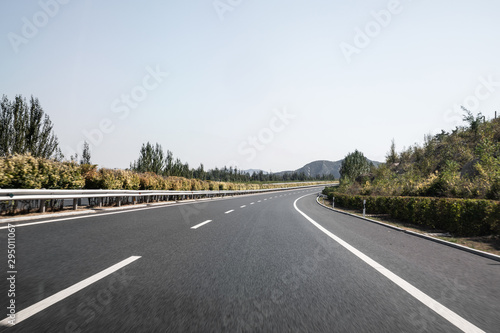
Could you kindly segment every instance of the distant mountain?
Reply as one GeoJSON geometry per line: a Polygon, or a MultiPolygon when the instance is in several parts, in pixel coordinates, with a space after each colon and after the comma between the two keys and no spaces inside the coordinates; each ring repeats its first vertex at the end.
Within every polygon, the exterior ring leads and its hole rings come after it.
{"type": "MultiPolygon", "coordinates": [[[[277,173],[278,175],[282,175],[286,173],[290,173],[294,172],[299,173],[304,172],[308,176],[314,177],[333,174],[336,179],[340,179],[340,175],[339,171],[343,160],[336,161],[318,160],[320,161],[315,161],[308,164],[294,171],[285,171],[277,173]]],[[[376,166],[378,166],[381,162],[374,161],[368,160],[376,166]]]]}
{"type": "Polygon", "coordinates": [[[296,170],[297,173],[305,172],[305,175],[313,177],[333,174],[336,179],[340,178],[340,174],[339,171],[341,166],[342,160],[334,161],[321,160],[319,161],[315,161],[307,164],[301,168],[296,170]]]}
{"type": "Polygon", "coordinates": [[[262,171],[264,175],[267,175],[268,173],[269,172],[258,169],[250,169],[246,170],[241,171],[246,174],[247,173],[249,173],[251,177],[254,173],[258,173],[257,174],[261,172],[262,171]]]}

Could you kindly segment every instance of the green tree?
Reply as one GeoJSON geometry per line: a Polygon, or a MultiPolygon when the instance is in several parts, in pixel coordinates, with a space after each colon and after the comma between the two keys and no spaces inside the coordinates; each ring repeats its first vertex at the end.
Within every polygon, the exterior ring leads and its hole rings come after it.
{"type": "Polygon", "coordinates": [[[340,180],[342,183],[354,181],[358,176],[369,173],[372,164],[364,155],[356,149],[354,153],[350,153],[346,156],[342,162],[340,169],[340,173],[341,177],[340,180]]]}
{"type": "Polygon", "coordinates": [[[203,163],[201,163],[197,170],[194,173],[194,177],[201,180],[205,180],[206,178],[206,172],[205,172],[203,163]]]}
{"type": "Polygon", "coordinates": [[[396,163],[398,159],[398,155],[396,151],[396,148],[394,139],[392,139],[391,144],[390,150],[386,156],[386,163],[391,164],[392,164],[396,163]]]}
{"type": "Polygon", "coordinates": [[[165,162],[164,153],[162,148],[160,144],[156,143],[156,145],[154,146],[148,142],[142,145],[139,158],[131,164],[130,168],[134,171],[141,172],[152,172],[161,175],[164,173],[165,167],[165,162]]]}
{"type": "Polygon", "coordinates": [[[480,124],[484,121],[484,117],[482,113],[478,113],[476,117],[474,117],[473,113],[469,110],[462,106],[461,105],[462,110],[466,113],[463,117],[463,121],[466,121],[469,125],[471,131],[477,136],[480,124]]]}
{"type": "Polygon", "coordinates": [[[173,154],[171,151],[167,150],[167,153],[165,159],[165,175],[170,176],[172,175],[173,169],[173,154]]]}
{"type": "Polygon", "coordinates": [[[88,144],[86,140],[84,143],[82,155],[82,159],[80,160],[80,164],[91,164],[91,156],[89,144],[88,144]]]}
{"type": "Polygon", "coordinates": [[[53,125],[48,115],[45,114],[38,99],[32,96],[29,103],[20,95],[16,96],[14,101],[9,101],[6,95],[3,95],[0,105],[1,110],[0,115],[0,156],[8,156],[16,154],[30,154],[35,157],[39,157],[58,160],[63,158],[58,145],[58,140],[53,131],[53,125]]]}

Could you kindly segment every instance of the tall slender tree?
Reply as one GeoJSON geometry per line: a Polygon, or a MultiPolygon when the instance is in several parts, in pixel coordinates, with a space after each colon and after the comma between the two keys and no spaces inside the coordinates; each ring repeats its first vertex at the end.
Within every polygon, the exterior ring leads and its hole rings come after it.
{"type": "Polygon", "coordinates": [[[0,156],[6,156],[16,154],[30,154],[33,156],[38,157],[58,159],[62,158],[57,137],[53,131],[53,125],[48,115],[45,114],[38,99],[32,96],[29,103],[20,95],[15,96],[14,101],[10,102],[6,95],[3,95],[0,105],[1,110],[0,117],[0,156]]]}
{"type": "Polygon", "coordinates": [[[85,141],[84,144],[82,154],[82,159],[80,160],[80,164],[91,164],[91,156],[90,147],[87,141],[85,141]]]}
{"type": "Polygon", "coordinates": [[[139,158],[131,164],[131,169],[135,171],[142,172],[152,172],[160,175],[164,174],[165,166],[165,159],[163,150],[160,144],[156,143],[155,146],[148,142],[142,145],[139,158]]]}
{"type": "Polygon", "coordinates": [[[396,163],[398,159],[398,155],[396,151],[396,148],[394,139],[392,139],[391,144],[390,150],[386,156],[386,163],[391,164],[392,164],[396,163]]]}

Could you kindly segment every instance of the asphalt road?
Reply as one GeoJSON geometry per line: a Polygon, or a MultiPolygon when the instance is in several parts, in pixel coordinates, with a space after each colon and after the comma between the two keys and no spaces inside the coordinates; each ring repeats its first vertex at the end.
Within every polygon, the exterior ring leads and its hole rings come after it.
{"type": "Polygon", "coordinates": [[[27,221],[15,229],[16,263],[15,297],[8,297],[10,285],[7,264],[8,229],[0,230],[0,264],[3,269],[0,287],[2,318],[6,318],[8,302],[14,298],[19,322],[13,327],[0,326],[0,331],[13,332],[340,332],[449,332],[472,331],[500,332],[500,262],[485,258],[325,209],[316,204],[316,195],[321,188],[287,191],[133,210],[58,219],[54,222],[30,225],[27,221]]]}

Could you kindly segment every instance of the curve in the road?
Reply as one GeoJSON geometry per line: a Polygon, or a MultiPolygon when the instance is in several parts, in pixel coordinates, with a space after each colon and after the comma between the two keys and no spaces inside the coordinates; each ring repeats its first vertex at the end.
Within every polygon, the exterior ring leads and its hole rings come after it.
{"type": "Polygon", "coordinates": [[[425,305],[464,332],[468,332],[472,333],[477,332],[485,332],[466,320],[412,285],[372,259],[343,240],[326,229],[303,212],[297,207],[297,201],[312,194],[308,194],[297,198],[294,202],[294,208],[306,219],[316,227],[367,264],[376,270],[425,305]]]}

